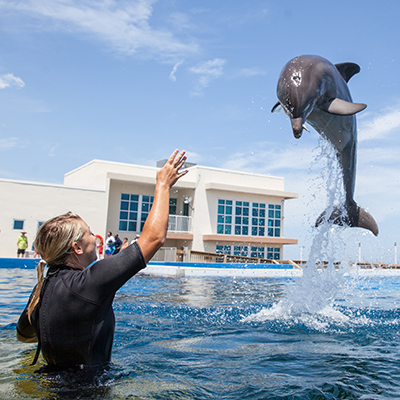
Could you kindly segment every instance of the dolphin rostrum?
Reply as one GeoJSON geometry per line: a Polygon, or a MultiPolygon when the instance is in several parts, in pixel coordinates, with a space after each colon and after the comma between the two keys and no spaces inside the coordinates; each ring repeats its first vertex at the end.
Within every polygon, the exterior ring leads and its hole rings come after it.
{"type": "MultiPolygon", "coordinates": [[[[377,237],[379,230],[377,224],[371,214],[354,201],[357,135],[356,120],[355,114],[366,108],[365,104],[353,103],[347,83],[351,77],[360,71],[360,67],[353,63],[343,63],[334,65],[322,57],[311,55],[303,55],[290,60],[284,67],[280,75],[277,87],[277,96],[279,100],[270,111],[277,112],[282,107],[291,120],[292,127],[295,138],[300,138],[304,129],[308,130],[304,124],[306,120],[318,133],[331,142],[335,149],[342,170],[345,195],[345,203],[343,207],[335,207],[328,220],[337,224],[368,229],[377,237]]],[[[324,211],[316,221],[316,227],[327,219],[324,211]]]]}

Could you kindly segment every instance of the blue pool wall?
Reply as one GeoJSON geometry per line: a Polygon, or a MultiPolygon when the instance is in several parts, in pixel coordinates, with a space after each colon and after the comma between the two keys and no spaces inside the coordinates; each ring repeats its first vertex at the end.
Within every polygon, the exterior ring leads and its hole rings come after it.
{"type": "MultiPolygon", "coordinates": [[[[266,264],[244,263],[200,263],[192,262],[194,263],[182,262],[151,262],[147,265],[159,266],[176,267],[205,268],[212,268],[225,269],[229,268],[242,269],[293,269],[294,267],[289,264],[266,264]]],[[[37,265],[40,259],[16,258],[0,258],[0,268],[11,268],[34,269],[37,265]]]]}

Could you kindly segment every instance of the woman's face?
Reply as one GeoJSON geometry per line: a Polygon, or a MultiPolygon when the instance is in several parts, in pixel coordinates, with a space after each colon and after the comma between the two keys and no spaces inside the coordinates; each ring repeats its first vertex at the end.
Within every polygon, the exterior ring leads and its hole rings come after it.
{"type": "Polygon", "coordinates": [[[86,223],[84,223],[83,227],[85,231],[84,236],[83,236],[81,241],[80,242],[81,248],[82,246],[83,253],[82,255],[85,261],[86,267],[92,263],[92,262],[97,260],[96,245],[96,238],[86,223]]]}

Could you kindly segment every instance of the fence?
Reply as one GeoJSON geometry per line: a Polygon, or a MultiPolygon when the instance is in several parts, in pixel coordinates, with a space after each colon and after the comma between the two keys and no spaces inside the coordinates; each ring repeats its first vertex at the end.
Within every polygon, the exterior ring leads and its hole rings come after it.
{"type": "Polygon", "coordinates": [[[241,256],[229,255],[218,253],[206,252],[191,250],[189,251],[188,262],[201,262],[230,263],[239,263],[262,264],[280,264],[278,265],[287,264],[291,265],[297,268],[301,268],[298,263],[290,260],[277,260],[258,258],[249,257],[241,256]]]}
{"type": "Polygon", "coordinates": [[[177,261],[177,251],[176,247],[166,248],[168,247],[163,247],[158,250],[154,256],[153,255],[152,261],[174,262],[177,261]]]}
{"type": "Polygon", "coordinates": [[[183,233],[188,232],[192,232],[192,217],[179,215],[169,215],[168,227],[168,231],[173,232],[181,232],[183,233]]]}

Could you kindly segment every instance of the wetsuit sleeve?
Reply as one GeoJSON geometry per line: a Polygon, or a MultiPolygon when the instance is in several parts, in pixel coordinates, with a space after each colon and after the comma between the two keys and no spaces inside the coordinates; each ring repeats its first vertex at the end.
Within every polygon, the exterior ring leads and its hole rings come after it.
{"type": "Polygon", "coordinates": [[[36,333],[33,325],[29,322],[28,315],[28,306],[30,302],[33,295],[35,289],[34,289],[26,306],[24,310],[20,316],[17,325],[17,339],[23,342],[33,342],[37,341],[36,338],[36,333]]]}
{"type": "Polygon", "coordinates": [[[104,299],[113,294],[121,287],[133,276],[146,266],[142,253],[138,244],[135,242],[116,255],[99,261],[89,268],[88,268],[80,274],[69,275],[66,279],[73,279],[73,282],[65,282],[68,287],[77,295],[90,301],[98,303],[102,303],[104,299]]]}

